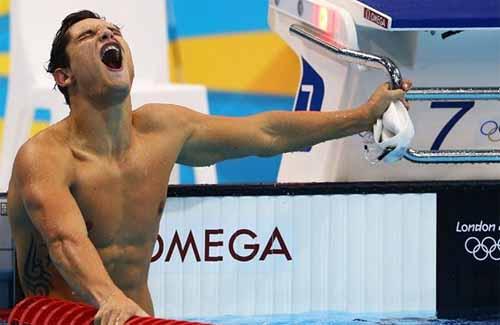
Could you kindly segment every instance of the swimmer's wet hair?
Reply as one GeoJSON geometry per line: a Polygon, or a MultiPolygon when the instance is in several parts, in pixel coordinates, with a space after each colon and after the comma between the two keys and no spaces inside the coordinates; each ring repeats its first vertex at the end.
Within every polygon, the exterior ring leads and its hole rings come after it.
{"type": "MultiPolygon", "coordinates": [[[[103,17],[89,10],[83,10],[69,14],[63,20],[61,26],[57,32],[52,44],[50,59],[46,71],[53,74],[58,68],[68,68],[70,65],[69,58],[66,52],[66,48],[70,40],[67,32],[70,28],[72,26],[82,20],[90,18],[99,19],[104,19],[103,17]]],[[[69,105],[70,101],[68,90],[64,87],[57,86],[65,98],[66,103],[69,105]]]]}

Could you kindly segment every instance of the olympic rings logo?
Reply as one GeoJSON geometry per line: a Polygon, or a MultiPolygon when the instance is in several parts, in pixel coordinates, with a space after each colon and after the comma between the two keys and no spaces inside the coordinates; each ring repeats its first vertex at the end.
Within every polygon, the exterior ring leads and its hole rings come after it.
{"type": "Polygon", "coordinates": [[[488,120],[482,124],[480,130],[481,134],[487,137],[490,141],[491,142],[500,142],[500,127],[498,123],[496,121],[492,120],[488,120]]]}
{"type": "Polygon", "coordinates": [[[498,241],[493,238],[488,236],[481,240],[475,237],[469,237],[465,242],[465,249],[468,253],[472,254],[475,259],[479,261],[483,261],[489,258],[495,261],[500,261],[500,238],[498,241]]]}

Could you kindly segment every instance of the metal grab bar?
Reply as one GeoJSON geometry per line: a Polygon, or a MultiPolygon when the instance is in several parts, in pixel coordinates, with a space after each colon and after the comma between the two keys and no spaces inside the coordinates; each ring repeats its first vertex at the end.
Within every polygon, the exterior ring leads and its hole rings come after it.
{"type": "MultiPolygon", "coordinates": [[[[314,28],[298,24],[292,24],[289,29],[290,32],[319,46],[333,53],[342,61],[385,70],[389,77],[389,82],[393,88],[400,88],[403,79],[400,71],[396,64],[389,58],[344,48],[335,43],[327,34],[314,28]]],[[[447,164],[452,163],[456,164],[471,163],[500,163],[500,150],[417,150],[409,148],[404,156],[407,160],[417,163],[447,164]]],[[[480,88],[469,87],[465,88],[414,88],[408,91],[406,98],[413,101],[449,101],[500,100],[500,87],[494,87],[480,88]]]]}
{"type": "Polygon", "coordinates": [[[404,157],[411,162],[423,164],[461,164],[468,163],[472,164],[483,163],[500,163],[500,150],[416,150],[409,148],[405,154],[404,157]]]}
{"type": "Polygon", "coordinates": [[[437,88],[431,87],[433,88],[412,88],[407,92],[406,99],[410,101],[463,101],[486,100],[500,100],[500,87],[475,87],[437,88]]]}
{"type": "Polygon", "coordinates": [[[290,32],[308,40],[334,53],[345,61],[351,63],[362,65],[378,69],[385,69],[389,76],[389,78],[392,88],[401,88],[402,78],[400,70],[392,60],[388,58],[374,55],[354,50],[346,49],[339,46],[324,33],[302,25],[292,24],[290,27],[290,32]]]}

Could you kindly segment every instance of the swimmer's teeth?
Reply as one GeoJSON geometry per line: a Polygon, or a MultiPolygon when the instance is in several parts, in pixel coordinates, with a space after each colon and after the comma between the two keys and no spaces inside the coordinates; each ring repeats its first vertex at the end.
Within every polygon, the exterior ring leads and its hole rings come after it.
{"type": "Polygon", "coordinates": [[[119,51],[119,49],[115,46],[113,45],[109,47],[106,51],[110,50],[114,50],[119,51]]]}

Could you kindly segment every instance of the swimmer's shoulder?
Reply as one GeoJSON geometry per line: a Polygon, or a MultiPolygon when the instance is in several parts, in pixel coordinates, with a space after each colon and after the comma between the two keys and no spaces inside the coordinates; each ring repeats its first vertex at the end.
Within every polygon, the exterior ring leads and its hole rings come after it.
{"type": "Polygon", "coordinates": [[[49,180],[48,184],[52,184],[52,181],[56,181],[61,180],[69,182],[70,178],[68,158],[71,153],[65,141],[64,131],[61,127],[64,123],[57,123],[52,126],[48,127],[32,137],[21,146],[16,155],[9,184],[8,195],[8,212],[13,228],[13,234],[15,238],[18,234],[15,229],[20,229],[31,223],[26,212],[24,203],[22,198],[28,193],[32,193],[33,190],[45,191],[46,184],[40,186],[40,184],[46,183],[45,180],[49,180]]]}
{"type": "Polygon", "coordinates": [[[152,103],[144,105],[133,112],[133,124],[139,131],[150,132],[159,131],[169,129],[174,129],[178,130],[187,128],[193,119],[193,115],[199,114],[187,107],[171,104],[152,103]]]}
{"type": "Polygon", "coordinates": [[[12,178],[27,176],[40,173],[50,173],[50,175],[55,175],[65,173],[69,170],[72,158],[71,151],[68,142],[68,134],[67,134],[64,120],[41,131],[32,137],[22,145],[18,151],[14,162],[12,178]]]}

